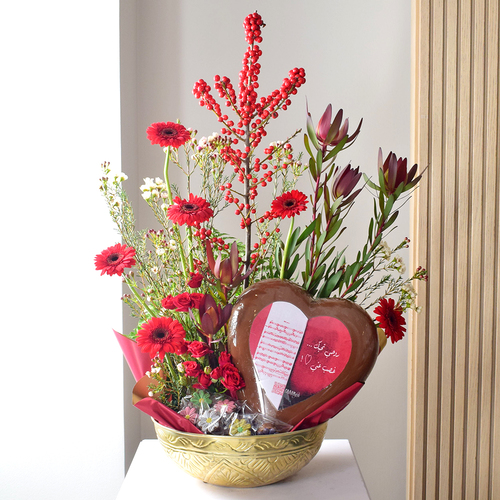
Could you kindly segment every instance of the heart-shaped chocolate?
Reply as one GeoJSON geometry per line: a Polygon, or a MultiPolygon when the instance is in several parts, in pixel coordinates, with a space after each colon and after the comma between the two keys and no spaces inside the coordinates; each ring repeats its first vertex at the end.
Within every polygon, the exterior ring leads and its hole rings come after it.
{"type": "Polygon", "coordinates": [[[234,306],[229,323],[228,346],[234,362],[245,379],[246,387],[238,393],[240,398],[246,400],[252,409],[294,425],[315,410],[357,382],[364,382],[374,366],[379,350],[378,336],[374,323],[364,309],[350,301],[341,299],[313,299],[300,287],[290,282],[272,279],[259,282],[246,289],[234,306]]]}

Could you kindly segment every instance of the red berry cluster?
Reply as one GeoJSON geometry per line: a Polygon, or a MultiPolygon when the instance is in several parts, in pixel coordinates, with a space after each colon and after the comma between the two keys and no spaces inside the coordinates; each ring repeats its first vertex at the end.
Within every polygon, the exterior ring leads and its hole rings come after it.
{"type": "MultiPolygon", "coordinates": [[[[256,12],[246,16],[243,24],[248,45],[243,58],[242,69],[239,74],[238,97],[229,77],[217,75],[214,78],[214,88],[227,107],[232,109],[236,115],[236,119],[232,120],[221,111],[221,106],[212,95],[210,87],[202,78],[194,84],[193,93],[201,105],[214,112],[222,125],[221,134],[231,139],[221,148],[220,153],[223,160],[233,166],[239,182],[245,185],[241,201],[232,186],[227,184],[220,187],[221,191],[226,191],[225,200],[236,205],[235,213],[241,217],[241,228],[249,228],[253,222],[269,219],[266,215],[256,216],[255,201],[258,186],[265,187],[273,180],[273,174],[268,165],[274,160],[274,169],[288,167],[287,161],[293,160],[290,144],[266,148],[264,159],[254,158],[253,154],[256,148],[267,134],[265,128],[271,119],[277,118],[279,110],[286,110],[291,103],[291,96],[297,94],[297,89],[305,83],[305,72],[303,68],[295,68],[289,71],[288,77],[284,79],[280,87],[265,97],[258,98],[259,78],[261,67],[259,60],[262,54],[259,44],[263,41],[261,31],[265,25],[260,15],[256,12]],[[244,143],[238,148],[238,143],[244,143]]],[[[256,250],[267,240],[265,236],[260,237],[260,243],[252,245],[256,250]]],[[[252,260],[258,257],[253,253],[252,260]]],[[[247,250],[247,260],[250,257],[247,250]]]]}
{"type": "MultiPolygon", "coordinates": [[[[258,12],[248,15],[244,22],[246,39],[249,44],[243,59],[243,67],[239,75],[239,91],[238,100],[233,86],[229,78],[216,75],[214,79],[214,86],[218,93],[220,98],[225,99],[225,104],[236,112],[239,120],[236,124],[221,112],[221,108],[211,93],[211,88],[202,78],[194,84],[193,93],[201,105],[215,112],[219,122],[223,123],[222,134],[234,136],[233,144],[237,144],[239,140],[244,141],[248,131],[248,144],[253,150],[266,134],[264,127],[271,118],[277,118],[279,109],[286,110],[291,103],[290,96],[296,94],[299,87],[305,83],[305,72],[303,68],[294,68],[289,73],[289,77],[284,79],[280,88],[275,90],[266,97],[261,97],[259,103],[256,89],[259,87],[258,78],[261,66],[258,61],[262,53],[257,43],[262,42],[261,27],[265,26],[258,12]],[[250,130],[246,130],[248,126],[250,130]]],[[[230,156],[234,156],[237,152],[231,151],[230,156]]]]}
{"type": "Polygon", "coordinates": [[[196,230],[194,231],[193,236],[198,238],[203,241],[207,240],[211,242],[214,248],[216,248],[219,250],[228,250],[229,246],[223,238],[214,236],[212,234],[212,230],[208,228],[198,226],[196,230]]]}

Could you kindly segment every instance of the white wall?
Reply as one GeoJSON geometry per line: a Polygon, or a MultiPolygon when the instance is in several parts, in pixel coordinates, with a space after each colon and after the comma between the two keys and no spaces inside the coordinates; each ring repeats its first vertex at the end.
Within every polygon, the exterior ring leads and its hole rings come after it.
{"type": "MultiPolygon", "coordinates": [[[[409,155],[410,117],[410,3],[397,0],[352,0],[348,2],[336,0],[319,0],[312,2],[293,0],[238,2],[231,0],[205,1],[142,0],[126,3],[127,31],[122,30],[122,47],[127,47],[126,66],[135,65],[135,81],[125,82],[131,98],[129,105],[124,101],[123,106],[135,118],[123,128],[137,133],[129,152],[136,162],[129,162],[129,174],[135,178],[152,177],[162,175],[163,155],[160,147],[151,147],[144,130],[153,122],[181,120],[184,125],[198,130],[201,136],[220,129],[213,114],[199,107],[191,92],[194,82],[202,78],[211,84],[214,74],[228,75],[236,86],[245,44],[242,23],[245,16],[256,9],[262,15],[267,26],[263,31],[260,90],[264,95],[280,85],[288,70],[296,66],[306,68],[307,82],[295,98],[291,107],[269,129],[268,141],[284,139],[288,134],[305,125],[305,97],[308,96],[310,110],[316,122],[330,101],[335,109],[342,107],[354,126],[362,116],[365,123],[357,143],[342,156],[341,163],[351,161],[370,175],[375,174],[378,146],[382,147],[386,155],[391,149],[401,156],[409,155]]],[[[346,410],[329,422],[329,437],[349,438],[373,500],[399,500],[405,496],[407,343],[403,341],[385,350],[365,387],[346,410]]],[[[368,196],[365,203],[352,212],[348,244],[357,249],[365,242],[366,229],[360,230],[372,209],[371,200],[368,196]]],[[[404,211],[393,240],[398,242],[408,235],[408,212],[404,211]]],[[[153,223],[147,211],[138,209],[140,225],[146,226],[153,223]]],[[[152,436],[151,422],[142,418],[141,437],[152,436]]],[[[236,225],[232,218],[226,223],[236,225]]]]}
{"type": "Polygon", "coordinates": [[[121,327],[120,278],[101,277],[94,269],[93,256],[119,240],[113,229],[98,189],[101,162],[107,160],[120,169],[119,62],[118,1],[89,0],[85,2],[47,1],[3,2],[0,19],[1,73],[1,133],[0,162],[2,170],[1,220],[2,306],[2,344],[0,350],[0,368],[2,384],[2,409],[0,420],[0,498],[12,500],[33,499],[115,499],[123,478],[123,430],[122,357],[111,329],[121,327]]]}

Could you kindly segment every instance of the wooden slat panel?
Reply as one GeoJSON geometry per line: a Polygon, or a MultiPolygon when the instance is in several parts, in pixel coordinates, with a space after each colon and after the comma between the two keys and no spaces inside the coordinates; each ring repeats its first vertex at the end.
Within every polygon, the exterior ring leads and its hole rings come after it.
{"type": "Polygon", "coordinates": [[[472,73],[471,142],[473,146],[471,150],[472,169],[469,169],[469,181],[471,196],[471,230],[470,247],[471,251],[469,281],[470,294],[468,307],[470,312],[469,316],[467,384],[467,412],[466,427],[467,431],[466,442],[466,461],[465,466],[467,471],[465,488],[466,498],[477,498],[478,416],[480,405],[479,393],[481,389],[480,372],[480,352],[482,348],[481,322],[482,278],[483,197],[484,171],[483,167],[484,153],[484,0],[473,1],[472,22],[472,73]]]}
{"type": "Polygon", "coordinates": [[[484,25],[486,41],[485,45],[484,88],[484,120],[485,128],[484,141],[485,147],[484,166],[485,172],[483,197],[484,195],[483,252],[483,285],[482,308],[483,313],[482,322],[482,348],[481,372],[482,388],[481,393],[478,465],[478,498],[491,498],[491,447],[494,421],[492,415],[493,402],[495,395],[492,382],[495,373],[494,364],[494,345],[496,340],[494,331],[495,305],[495,275],[494,268],[495,258],[499,247],[495,247],[498,222],[496,211],[497,178],[499,167],[496,154],[497,150],[498,132],[496,125],[498,113],[497,109],[498,81],[498,36],[488,40],[488,33],[498,33],[498,12],[492,2],[487,2],[485,14],[486,18],[484,25]],[[493,135],[496,129],[497,135],[493,135]]]}
{"type": "Polygon", "coordinates": [[[450,498],[479,499],[500,498],[500,145],[499,33],[500,17],[499,0],[414,0],[413,153],[417,162],[430,168],[414,199],[412,228],[413,262],[429,268],[430,279],[427,288],[418,287],[420,305],[424,306],[422,314],[411,316],[409,426],[408,449],[408,497],[415,500],[426,498],[441,499],[450,498]]]}
{"type": "MultiPolygon", "coordinates": [[[[440,331],[442,332],[441,339],[440,434],[438,446],[440,451],[437,470],[438,476],[439,497],[449,498],[451,491],[454,443],[453,437],[454,425],[453,413],[455,376],[454,371],[455,342],[454,327],[447,328],[448,325],[454,325],[456,312],[455,307],[455,277],[456,241],[452,238],[443,238],[442,269],[442,289],[450,291],[453,295],[453,300],[448,300],[441,303],[440,331]]],[[[443,130],[442,139],[443,145],[442,166],[443,188],[441,195],[443,206],[442,231],[444,235],[450,235],[455,233],[456,221],[456,205],[457,201],[456,188],[457,124],[456,116],[457,112],[457,30],[445,29],[444,74],[443,130]]],[[[458,2],[454,0],[448,0],[445,5],[445,18],[457,20],[458,2]]]]}
{"type": "MultiPolygon", "coordinates": [[[[428,137],[428,143],[430,160],[428,173],[429,179],[429,195],[428,216],[429,224],[428,267],[439,271],[432,274],[432,278],[427,284],[431,298],[441,295],[442,279],[442,217],[443,167],[442,159],[443,153],[442,131],[443,127],[443,84],[444,56],[443,52],[444,24],[444,1],[431,2],[431,18],[430,27],[431,31],[430,86],[429,105],[430,129],[436,131],[428,137]]],[[[438,477],[440,455],[439,436],[441,386],[440,382],[441,366],[441,316],[442,312],[440,302],[434,300],[429,302],[427,309],[428,321],[428,335],[429,343],[427,356],[428,360],[427,369],[428,373],[427,414],[427,444],[426,477],[425,492],[438,492],[438,477]]]]}
{"type": "MultiPolygon", "coordinates": [[[[469,290],[468,286],[469,236],[470,223],[469,216],[469,170],[465,168],[457,168],[457,176],[458,180],[457,191],[457,222],[456,231],[454,236],[457,241],[456,272],[456,285],[455,352],[455,368],[454,431],[453,435],[454,447],[454,458],[452,470],[452,497],[461,498],[462,485],[464,481],[465,434],[467,401],[466,392],[466,364],[468,311],[468,302],[469,290]]],[[[456,165],[469,165],[471,156],[470,143],[470,130],[471,84],[470,80],[471,48],[471,10],[469,0],[461,0],[459,5],[458,18],[458,31],[459,35],[458,52],[458,93],[457,126],[458,154],[456,165]]]]}
{"type": "Polygon", "coordinates": [[[499,309],[498,298],[500,294],[497,285],[500,280],[498,252],[500,248],[499,234],[500,218],[499,214],[500,204],[500,158],[499,154],[500,140],[500,109],[499,100],[500,94],[499,81],[500,77],[499,50],[500,41],[499,30],[500,25],[499,20],[500,14],[499,1],[491,0],[487,2],[487,20],[485,27],[487,38],[486,64],[485,115],[486,132],[485,139],[485,164],[486,168],[485,191],[485,215],[484,256],[486,285],[483,301],[483,308],[487,314],[483,322],[484,340],[484,357],[482,378],[485,381],[481,407],[482,422],[480,448],[480,481],[479,494],[487,498],[500,498],[500,487],[498,483],[500,474],[500,442],[498,438],[498,430],[500,415],[500,407],[498,403],[500,392],[498,353],[500,349],[499,324],[499,309]]]}
{"type": "MultiPolygon", "coordinates": [[[[409,369],[409,392],[413,396],[409,398],[408,415],[409,419],[408,452],[413,459],[408,461],[407,486],[408,498],[424,498],[426,451],[423,444],[426,440],[426,422],[427,408],[425,396],[427,392],[427,371],[426,367],[427,337],[427,328],[425,323],[427,298],[427,288],[420,283],[416,283],[416,289],[423,312],[419,315],[411,314],[410,352],[414,354],[409,369]]],[[[413,118],[412,122],[413,132],[413,156],[420,165],[428,165],[429,160],[428,150],[417,148],[423,138],[427,138],[429,134],[429,109],[428,105],[429,85],[429,62],[431,49],[430,38],[430,7],[427,3],[413,2],[414,36],[418,41],[415,45],[412,82],[414,103],[412,108],[413,118]]],[[[425,175],[412,199],[412,207],[418,207],[420,217],[411,219],[413,240],[412,251],[413,262],[428,268],[426,247],[428,219],[427,214],[429,177],[425,175]],[[418,241],[422,242],[421,246],[414,243],[418,241]]]]}

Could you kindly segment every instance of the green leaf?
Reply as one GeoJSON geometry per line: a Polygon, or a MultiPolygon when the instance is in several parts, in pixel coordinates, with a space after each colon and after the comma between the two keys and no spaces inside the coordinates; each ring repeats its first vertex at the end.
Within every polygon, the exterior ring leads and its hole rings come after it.
{"type": "Polygon", "coordinates": [[[282,264],[282,256],[281,245],[277,245],[275,249],[275,261],[278,268],[280,268],[282,264]]]}
{"type": "Polygon", "coordinates": [[[308,116],[307,125],[307,133],[313,145],[317,150],[318,150],[322,149],[318,142],[312,121],[308,116]]]}
{"type": "Polygon", "coordinates": [[[339,263],[339,267],[343,267],[345,264],[345,254],[344,256],[345,248],[342,252],[342,253],[339,263]]]}
{"type": "Polygon", "coordinates": [[[324,265],[319,266],[313,276],[313,281],[320,279],[323,275],[326,269],[326,265],[322,264],[324,265]]]}
{"type": "Polygon", "coordinates": [[[296,269],[299,262],[300,258],[299,254],[296,254],[294,259],[291,265],[286,269],[285,274],[285,279],[291,279],[296,269]]]}
{"type": "Polygon", "coordinates": [[[360,276],[367,273],[369,271],[374,267],[374,262],[372,261],[368,263],[361,269],[361,270],[359,274],[360,276]]]}
{"type": "Polygon", "coordinates": [[[327,234],[326,232],[322,232],[316,243],[315,250],[316,255],[318,255],[321,253],[321,249],[324,243],[327,236],[327,234]]]}
{"type": "Polygon", "coordinates": [[[314,155],[313,155],[310,147],[308,135],[306,134],[304,134],[304,144],[307,151],[309,155],[313,158],[314,158],[314,155]]]}
{"type": "Polygon", "coordinates": [[[297,245],[299,245],[312,233],[314,229],[316,224],[316,220],[315,220],[311,222],[299,237],[297,241],[297,245]]]}
{"type": "Polygon", "coordinates": [[[401,194],[405,189],[405,185],[404,182],[401,182],[393,194],[394,198],[397,199],[398,199],[401,194]]]}
{"type": "Polygon", "coordinates": [[[344,248],[336,254],[335,258],[332,260],[326,274],[330,276],[333,272],[335,270],[339,267],[338,264],[346,249],[347,248],[344,248]]]}
{"type": "Polygon", "coordinates": [[[371,188],[378,191],[379,189],[379,187],[370,180],[367,175],[363,173],[363,177],[366,184],[371,188]]]}
{"type": "Polygon", "coordinates": [[[378,172],[379,180],[379,188],[381,192],[382,193],[387,196],[387,193],[385,187],[385,182],[383,170],[380,168],[378,172]]]}
{"type": "Polygon", "coordinates": [[[317,173],[316,164],[313,157],[312,156],[309,160],[309,169],[311,173],[312,178],[315,180],[317,180],[318,175],[317,173]]]}
{"type": "Polygon", "coordinates": [[[337,232],[341,226],[343,221],[343,219],[338,219],[334,224],[330,230],[328,232],[327,236],[327,240],[330,240],[337,232]]]}
{"type": "Polygon", "coordinates": [[[385,224],[384,226],[384,230],[388,228],[394,223],[397,218],[399,214],[399,212],[397,211],[395,211],[390,218],[385,224]]]}
{"type": "Polygon", "coordinates": [[[342,270],[339,270],[333,275],[329,277],[322,288],[320,297],[324,298],[328,298],[330,296],[332,292],[335,288],[339,281],[342,276],[342,270]]]}
{"type": "Polygon", "coordinates": [[[395,201],[395,199],[393,195],[391,195],[388,197],[383,210],[383,217],[386,218],[388,217],[391,212],[392,209],[395,201]]]}
{"type": "Polygon", "coordinates": [[[345,270],[344,274],[343,279],[345,283],[348,283],[352,274],[353,269],[351,265],[348,265],[345,270]]]}
{"type": "Polygon", "coordinates": [[[305,275],[308,276],[310,275],[310,261],[309,257],[310,255],[311,241],[309,238],[306,242],[305,253],[306,258],[305,259],[305,275]]]}
{"type": "MultiPolygon", "coordinates": [[[[374,224],[374,218],[370,219],[368,234],[368,239],[370,240],[372,239],[374,224]]],[[[366,251],[366,246],[365,244],[365,248],[364,255],[366,251]]]]}
{"type": "Polygon", "coordinates": [[[322,152],[321,150],[317,152],[316,159],[317,170],[318,176],[320,175],[322,170],[323,164],[323,159],[322,152]]]}
{"type": "Polygon", "coordinates": [[[348,139],[348,136],[346,135],[329,154],[325,157],[325,161],[327,161],[335,157],[342,150],[348,139]]]}
{"type": "Polygon", "coordinates": [[[298,239],[300,235],[300,227],[297,227],[293,232],[290,239],[289,248],[289,256],[293,255],[293,254],[296,250],[296,246],[298,239]]]}
{"type": "Polygon", "coordinates": [[[364,281],[364,279],[362,278],[357,280],[350,286],[349,290],[349,294],[353,294],[359,287],[364,281]]]}
{"type": "Polygon", "coordinates": [[[321,233],[321,214],[322,213],[318,214],[315,220],[315,234],[318,235],[321,233]]]}

